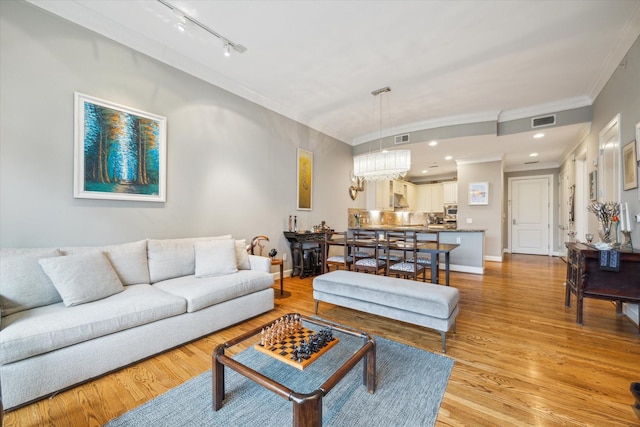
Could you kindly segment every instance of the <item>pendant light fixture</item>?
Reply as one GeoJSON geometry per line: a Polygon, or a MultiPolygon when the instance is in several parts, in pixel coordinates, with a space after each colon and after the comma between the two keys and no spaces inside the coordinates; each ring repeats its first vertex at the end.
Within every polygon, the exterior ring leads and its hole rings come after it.
{"type": "Polygon", "coordinates": [[[353,166],[354,174],[357,178],[361,178],[368,181],[383,180],[395,180],[405,176],[411,166],[411,154],[410,150],[382,150],[382,94],[388,94],[391,90],[388,86],[374,91],[371,94],[379,101],[380,119],[379,151],[353,157],[354,162],[353,166]]]}

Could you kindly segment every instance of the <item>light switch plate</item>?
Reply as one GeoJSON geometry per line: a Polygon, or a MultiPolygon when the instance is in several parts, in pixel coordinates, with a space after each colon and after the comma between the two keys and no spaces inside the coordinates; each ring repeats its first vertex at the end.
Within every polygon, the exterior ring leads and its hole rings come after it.
{"type": "Polygon", "coordinates": [[[472,218],[466,218],[466,222],[467,224],[471,224],[472,222],[472,218]]]}

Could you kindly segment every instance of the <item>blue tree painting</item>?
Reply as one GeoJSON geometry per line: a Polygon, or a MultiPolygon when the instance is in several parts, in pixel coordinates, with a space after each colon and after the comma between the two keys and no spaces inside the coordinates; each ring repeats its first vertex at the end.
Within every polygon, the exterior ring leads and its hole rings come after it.
{"type": "Polygon", "coordinates": [[[146,195],[158,195],[161,176],[160,163],[160,123],[152,119],[109,108],[88,102],[84,102],[84,191],[146,195]]]}

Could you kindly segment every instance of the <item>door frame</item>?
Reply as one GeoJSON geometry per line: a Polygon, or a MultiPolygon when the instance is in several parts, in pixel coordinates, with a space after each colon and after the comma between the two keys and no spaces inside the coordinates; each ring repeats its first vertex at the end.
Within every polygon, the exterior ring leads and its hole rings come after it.
{"type": "Polygon", "coordinates": [[[554,224],[557,210],[554,205],[554,192],[555,180],[553,174],[544,174],[542,175],[536,175],[512,177],[508,177],[508,195],[507,206],[508,214],[507,223],[508,245],[507,249],[508,253],[512,253],[512,228],[513,224],[512,211],[512,182],[517,181],[534,179],[547,178],[549,181],[548,190],[549,210],[548,237],[549,244],[548,247],[548,256],[557,255],[557,251],[553,250],[555,242],[552,225],[554,224]]]}

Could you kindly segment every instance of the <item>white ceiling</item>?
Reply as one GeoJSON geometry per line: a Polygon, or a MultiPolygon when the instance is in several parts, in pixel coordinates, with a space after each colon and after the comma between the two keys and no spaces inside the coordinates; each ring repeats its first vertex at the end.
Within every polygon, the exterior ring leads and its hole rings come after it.
{"type": "MultiPolygon", "coordinates": [[[[244,54],[233,52],[230,58],[224,57],[219,39],[190,23],[183,34],[175,28],[177,18],[169,8],[155,0],[28,0],[29,2],[334,137],[354,145],[385,135],[446,125],[494,120],[502,121],[565,110],[591,104],[640,33],[640,0],[514,1],[240,1],[166,0],[173,5],[228,39],[247,48],[244,54]],[[371,91],[390,85],[389,108],[381,128],[371,91]]],[[[422,170],[437,164],[429,173],[445,174],[455,170],[456,162],[503,159],[506,171],[556,167],[588,131],[588,124],[547,129],[545,138],[533,141],[532,132],[506,136],[481,136],[442,140],[436,148],[427,147],[425,142],[411,145],[413,165],[410,176],[420,176],[422,170]],[[539,152],[536,165],[525,165],[533,151],[539,152]],[[444,161],[444,155],[454,156],[452,161],[444,161]]]]}

